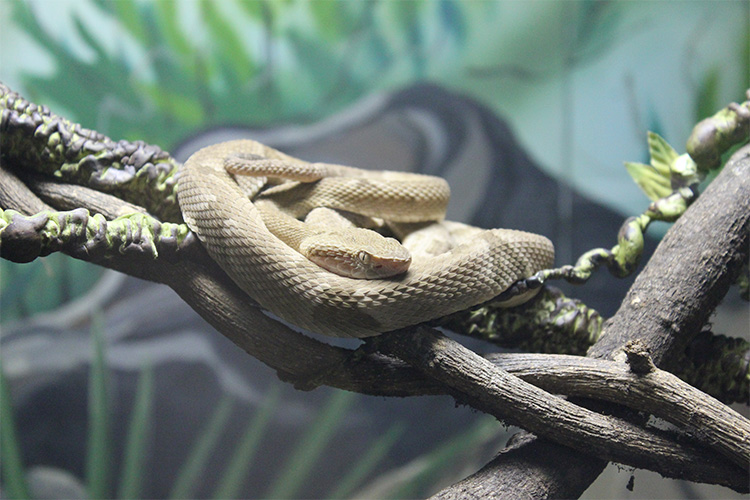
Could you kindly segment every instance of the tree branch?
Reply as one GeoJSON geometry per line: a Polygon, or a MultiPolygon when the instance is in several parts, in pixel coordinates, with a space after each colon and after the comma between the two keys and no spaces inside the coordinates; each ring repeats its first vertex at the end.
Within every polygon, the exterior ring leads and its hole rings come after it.
{"type": "MultiPolygon", "coordinates": [[[[669,364],[670,359],[677,359],[691,336],[697,334],[717,304],[724,296],[741,263],[748,261],[748,219],[750,215],[750,146],[745,146],[736,152],[706,190],[669,231],[631,288],[618,313],[607,322],[604,334],[588,353],[589,357],[613,359],[630,340],[639,339],[645,343],[657,364],[669,364]]],[[[442,498],[450,498],[469,491],[478,496],[485,495],[512,498],[532,491],[537,498],[578,497],[606,466],[605,461],[531,437],[508,449],[477,473],[447,488],[437,495],[442,498]],[[549,463],[555,463],[557,468],[553,477],[549,473],[549,463]],[[492,490],[482,487],[491,484],[492,490]]]]}
{"type": "MultiPolygon", "coordinates": [[[[458,400],[507,422],[552,439],[558,443],[616,462],[657,471],[667,477],[688,478],[695,481],[719,484],[741,490],[747,488],[750,455],[743,445],[750,440],[750,433],[736,429],[742,436],[741,442],[723,449],[740,463],[738,467],[717,454],[688,444],[679,443],[654,430],[646,430],[624,420],[600,414],[548,393],[498,368],[487,360],[436,331],[424,327],[389,333],[370,339],[369,343],[381,352],[401,358],[430,377],[443,383],[452,390],[458,400]]],[[[744,426],[750,431],[750,425],[744,426]]]]}

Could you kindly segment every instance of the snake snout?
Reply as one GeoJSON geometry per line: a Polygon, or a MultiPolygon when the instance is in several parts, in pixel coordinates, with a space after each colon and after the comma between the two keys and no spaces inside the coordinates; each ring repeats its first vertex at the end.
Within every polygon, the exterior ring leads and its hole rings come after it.
{"type": "Polygon", "coordinates": [[[368,263],[364,267],[366,276],[365,279],[375,279],[392,277],[403,273],[407,271],[411,263],[411,255],[395,257],[391,256],[384,257],[368,253],[363,251],[358,258],[361,261],[365,261],[368,263]]]}
{"type": "Polygon", "coordinates": [[[312,238],[306,239],[300,246],[300,252],[310,260],[326,270],[342,276],[358,279],[382,279],[398,275],[407,271],[411,263],[411,254],[398,241],[392,238],[384,238],[379,235],[374,239],[368,235],[364,236],[364,232],[375,234],[371,231],[363,230],[361,236],[365,237],[368,244],[363,244],[362,238],[337,238],[329,233],[326,239],[312,238]]]}

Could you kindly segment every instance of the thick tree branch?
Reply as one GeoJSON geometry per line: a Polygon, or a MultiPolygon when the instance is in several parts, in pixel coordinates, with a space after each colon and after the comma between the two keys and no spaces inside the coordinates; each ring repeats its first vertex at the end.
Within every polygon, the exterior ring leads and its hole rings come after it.
{"type": "Polygon", "coordinates": [[[634,373],[625,363],[615,363],[597,359],[561,355],[515,354],[490,354],[486,358],[495,365],[522,379],[551,393],[579,397],[620,404],[639,411],[644,411],[672,423],[692,435],[699,436],[699,441],[715,449],[741,466],[750,462],[750,421],[722,403],[689,385],[670,373],[658,369],[642,374],[634,373]]]}
{"type": "MultiPolygon", "coordinates": [[[[745,146],[736,152],[708,188],[669,231],[631,288],[619,312],[607,322],[604,334],[589,351],[588,356],[599,358],[615,358],[630,340],[641,339],[658,365],[669,364],[670,359],[677,359],[691,335],[696,335],[723,296],[741,264],[748,261],[748,220],[750,213],[750,146],[745,146]],[[660,287],[662,281],[669,286],[660,287]]],[[[440,492],[438,497],[451,498],[463,492],[471,491],[473,495],[513,498],[532,492],[540,498],[578,497],[605,467],[606,462],[538,439],[531,438],[503,453],[476,474],[440,492]],[[549,463],[558,464],[553,478],[549,474],[549,463]],[[482,488],[486,483],[491,489],[482,488]]]]}
{"type": "Polygon", "coordinates": [[[616,462],[657,471],[667,477],[689,478],[695,481],[718,484],[744,490],[750,477],[746,472],[750,465],[750,456],[742,444],[750,441],[750,433],[737,429],[743,441],[730,451],[741,465],[735,465],[712,452],[687,444],[678,443],[654,430],[646,430],[624,420],[600,414],[554,396],[498,368],[487,360],[436,331],[425,328],[418,328],[384,334],[369,341],[378,351],[399,357],[429,376],[443,383],[453,390],[457,399],[494,416],[565,445],[616,462]]]}

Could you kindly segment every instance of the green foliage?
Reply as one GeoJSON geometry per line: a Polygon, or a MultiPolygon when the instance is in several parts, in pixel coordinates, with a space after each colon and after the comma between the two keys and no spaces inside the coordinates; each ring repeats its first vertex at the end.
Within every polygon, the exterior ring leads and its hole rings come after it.
{"type": "Polygon", "coordinates": [[[498,435],[498,422],[494,417],[486,416],[481,421],[448,440],[438,445],[423,457],[422,467],[408,483],[402,484],[398,490],[391,492],[392,498],[412,498],[424,495],[418,490],[419,486],[425,484],[441,484],[440,476],[442,472],[455,466],[456,457],[470,450],[476,450],[481,444],[498,435]]]}
{"type": "MultiPolygon", "coordinates": [[[[105,340],[100,319],[95,319],[91,329],[93,353],[89,381],[89,421],[86,463],[86,487],[90,498],[142,498],[147,466],[149,436],[153,429],[151,418],[154,390],[154,371],[148,362],[141,369],[127,433],[117,492],[113,497],[112,438],[110,425],[111,403],[109,375],[106,359],[105,340]]],[[[231,455],[222,473],[217,479],[212,498],[237,498],[263,441],[272,417],[279,409],[283,384],[277,383],[271,388],[262,405],[252,417],[234,449],[218,451],[217,446],[235,406],[230,397],[225,397],[219,402],[182,466],[174,483],[170,498],[188,498],[196,495],[209,460],[218,453],[231,455]]],[[[346,391],[335,391],[319,413],[277,475],[269,490],[275,492],[268,497],[292,497],[302,493],[301,487],[331,441],[352,404],[360,396],[346,391]]],[[[488,418],[471,427],[458,437],[437,444],[435,449],[420,460],[421,467],[403,481],[393,486],[400,490],[389,492],[395,497],[407,497],[428,492],[440,470],[452,467],[466,453],[497,434],[498,424],[493,418],[488,418]]],[[[11,400],[4,374],[0,369],[0,445],[4,492],[8,498],[30,498],[14,422],[11,400]]],[[[348,470],[343,471],[327,498],[344,498],[350,496],[371,474],[406,430],[404,423],[395,423],[384,433],[373,440],[348,470]]]]}
{"type": "Polygon", "coordinates": [[[14,414],[13,416],[11,397],[2,367],[0,367],[0,420],[2,424],[0,428],[0,462],[2,463],[3,497],[22,500],[31,498],[29,492],[24,473],[23,459],[21,454],[14,414]]]}
{"type": "Polygon", "coordinates": [[[652,201],[657,201],[670,195],[677,188],[689,185],[699,181],[695,164],[687,154],[679,155],[659,134],[648,132],[648,142],[650,157],[650,165],[632,162],[625,162],[626,169],[637,184],[652,201]]]}
{"type": "Polygon", "coordinates": [[[281,394],[281,384],[276,384],[265,397],[262,405],[250,421],[233,454],[213,494],[213,498],[219,499],[230,498],[237,498],[240,493],[247,471],[251,468],[253,459],[259,450],[259,445],[265,433],[272,416],[277,409],[281,394]]]}
{"type": "Polygon", "coordinates": [[[652,132],[648,132],[648,141],[651,161],[649,165],[631,162],[625,162],[626,169],[637,184],[652,201],[662,198],[668,195],[672,192],[671,181],[671,166],[678,156],[677,152],[660,136],[652,132]]]}
{"type": "Polygon", "coordinates": [[[154,372],[152,366],[146,363],[140,372],[131,419],[127,435],[127,442],[125,447],[123,465],[121,472],[117,498],[124,499],[135,499],[141,497],[143,481],[145,470],[145,460],[148,455],[147,442],[151,429],[150,419],[153,399],[154,372]]]}
{"type": "Polygon", "coordinates": [[[224,429],[233,409],[233,402],[229,396],[224,396],[217,406],[211,418],[195,443],[192,451],[180,471],[170,494],[169,499],[191,498],[195,496],[194,489],[197,485],[216,445],[223,429],[224,429]]]}
{"type": "Polygon", "coordinates": [[[338,483],[331,493],[328,494],[328,498],[333,499],[349,497],[357,486],[359,486],[362,482],[383,459],[396,441],[402,436],[406,429],[405,425],[401,423],[395,423],[385,433],[378,437],[349,470],[344,472],[338,483]]]}
{"type": "Polygon", "coordinates": [[[103,272],[103,268],[81,261],[72,259],[65,255],[56,253],[27,264],[19,265],[0,259],[0,316],[3,322],[20,319],[53,309],[61,304],[85,294],[101,276],[103,272]]]}
{"type": "Polygon", "coordinates": [[[319,414],[300,441],[294,453],[288,458],[286,463],[280,470],[265,496],[269,498],[289,498],[298,496],[303,483],[318,460],[341,420],[346,414],[346,410],[356,397],[355,393],[343,391],[335,391],[327,404],[319,414]]]}
{"type": "Polygon", "coordinates": [[[102,326],[102,320],[100,315],[96,315],[92,323],[91,334],[94,349],[89,378],[88,413],[89,420],[87,442],[86,465],[86,488],[89,498],[110,498],[110,468],[111,442],[110,435],[109,374],[105,357],[104,345],[106,341],[102,326]]]}
{"type": "Polygon", "coordinates": [[[423,25],[433,20],[440,31],[435,37],[446,36],[461,45],[466,40],[465,12],[476,7],[451,0],[441,0],[434,8],[430,2],[245,1],[182,3],[93,0],[101,15],[114,24],[123,41],[132,41],[147,53],[146,66],[134,68],[125,50],[110,51],[82,19],[74,19],[75,34],[94,55],[92,59],[76,53],[70,46],[54,39],[41,25],[30,2],[16,2],[13,6],[14,20],[56,61],[56,72],[49,76],[24,75],[29,95],[44,95],[46,100],[70,105],[77,121],[117,139],[137,139],[145,137],[168,148],[199,125],[240,122],[257,126],[273,122],[316,120],[344,106],[373,89],[373,82],[391,82],[395,79],[413,78],[425,74],[425,41],[423,25]],[[189,25],[182,13],[198,8],[199,25],[189,25]],[[401,50],[409,51],[409,65],[398,64],[401,50]],[[102,109],[108,113],[107,122],[102,124],[102,109]]]}

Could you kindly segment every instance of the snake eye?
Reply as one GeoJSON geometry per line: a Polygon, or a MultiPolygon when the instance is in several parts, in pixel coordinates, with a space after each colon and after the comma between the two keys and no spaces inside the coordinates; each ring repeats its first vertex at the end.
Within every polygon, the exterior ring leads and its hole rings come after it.
{"type": "Polygon", "coordinates": [[[358,254],[358,258],[363,264],[368,265],[370,262],[371,257],[370,254],[365,251],[360,251],[358,254]]]}

